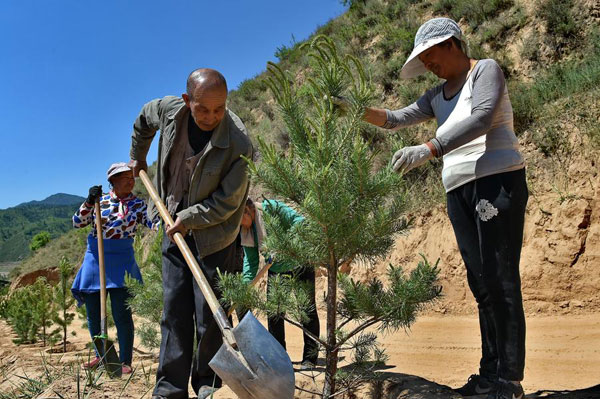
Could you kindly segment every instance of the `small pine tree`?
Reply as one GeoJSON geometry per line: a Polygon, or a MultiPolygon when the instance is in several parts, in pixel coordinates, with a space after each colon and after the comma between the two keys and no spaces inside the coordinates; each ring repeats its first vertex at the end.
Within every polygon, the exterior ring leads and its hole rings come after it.
{"type": "Polygon", "coordinates": [[[67,344],[67,329],[74,319],[75,313],[69,312],[69,309],[74,305],[75,300],[71,294],[70,289],[71,282],[70,278],[74,268],[64,256],[59,263],[59,282],[54,288],[54,299],[57,309],[53,319],[54,323],[58,325],[60,330],[62,330],[62,336],[63,352],[67,351],[66,342],[67,344]]]}
{"type": "Polygon", "coordinates": [[[37,322],[41,328],[41,334],[43,345],[45,347],[48,340],[51,342],[55,341],[56,331],[52,332],[49,329],[57,315],[57,310],[53,303],[53,289],[48,283],[46,277],[39,277],[31,287],[32,293],[37,299],[34,305],[31,309],[37,322]]]}
{"type": "MultiPolygon", "coordinates": [[[[373,91],[359,61],[351,57],[341,57],[333,43],[324,36],[317,36],[307,44],[312,67],[304,75],[304,84],[297,89],[294,78],[274,64],[268,66],[270,76],[268,83],[278,105],[290,137],[290,146],[285,152],[257,137],[261,162],[248,161],[252,176],[266,189],[293,207],[306,219],[290,227],[279,215],[264,215],[268,234],[265,240],[266,247],[279,261],[318,268],[325,271],[327,276],[326,311],[326,337],[311,337],[318,342],[325,353],[325,380],[322,393],[323,398],[328,399],[344,391],[351,392],[374,375],[374,366],[385,361],[385,354],[376,344],[376,333],[364,331],[369,327],[378,326],[380,331],[409,327],[422,307],[440,295],[440,287],[436,285],[438,268],[424,260],[406,277],[399,267],[389,267],[387,288],[375,275],[369,282],[359,282],[337,274],[356,260],[374,261],[385,257],[393,244],[395,235],[406,230],[409,224],[403,216],[407,196],[404,180],[387,166],[376,171],[372,164],[376,154],[362,135],[364,110],[373,97],[373,91]],[[351,105],[345,117],[331,99],[333,95],[347,97],[351,105]],[[341,353],[353,353],[353,365],[340,370],[337,363],[341,353]]],[[[270,315],[285,312],[287,321],[301,328],[301,320],[306,317],[307,297],[305,290],[291,279],[277,279],[266,300],[241,282],[241,278],[225,275],[220,279],[224,300],[228,304],[247,298],[250,303],[236,303],[243,306],[260,310],[270,315]]]]}
{"type": "Polygon", "coordinates": [[[155,236],[149,251],[145,259],[143,260],[140,236],[136,236],[134,243],[134,247],[138,263],[140,267],[144,283],[143,285],[137,280],[126,275],[126,285],[132,296],[129,301],[129,305],[134,313],[138,316],[143,318],[136,327],[136,333],[140,338],[142,344],[150,349],[157,349],[160,345],[160,332],[159,328],[163,305],[162,272],[162,255],[161,246],[163,234],[162,229],[155,236]]]}
{"type": "Polygon", "coordinates": [[[37,299],[31,286],[18,287],[10,296],[7,303],[6,308],[7,319],[13,330],[18,337],[12,341],[18,344],[31,343],[35,343],[40,329],[39,319],[33,310],[36,306],[37,299]]]}

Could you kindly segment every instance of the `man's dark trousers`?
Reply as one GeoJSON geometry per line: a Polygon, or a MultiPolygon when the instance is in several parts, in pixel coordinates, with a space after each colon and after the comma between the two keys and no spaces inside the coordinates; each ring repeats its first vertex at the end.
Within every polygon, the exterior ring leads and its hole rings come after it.
{"type": "MultiPolygon", "coordinates": [[[[188,384],[191,370],[192,389],[197,392],[202,385],[221,387],[221,381],[207,364],[216,353],[222,344],[222,335],[210,309],[181,253],[176,245],[165,235],[162,245],[162,270],[164,303],[161,324],[161,332],[162,336],[156,385],[153,393],[171,399],[188,398],[188,384]],[[194,343],[194,319],[196,323],[196,331],[198,346],[194,357],[192,356],[194,343]]],[[[217,277],[217,266],[221,272],[231,272],[235,269],[236,242],[219,251],[202,258],[199,258],[193,237],[188,235],[184,238],[218,298],[220,294],[215,288],[217,277]]]]}

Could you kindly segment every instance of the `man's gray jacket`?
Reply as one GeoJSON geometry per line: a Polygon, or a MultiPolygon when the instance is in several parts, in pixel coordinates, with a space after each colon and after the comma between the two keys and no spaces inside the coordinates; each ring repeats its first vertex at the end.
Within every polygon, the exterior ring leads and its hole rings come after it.
{"type": "MultiPolygon", "coordinates": [[[[227,109],[224,118],[214,130],[211,139],[192,174],[189,190],[188,207],[177,213],[184,226],[192,231],[200,257],[212,254],[230,245],[237,237],[248,191],[247,163],[241,156],[252,158],[252,146],[243,123],[234,113],[227,109]]],[[[181,97],[168,96],[161,99],[156,99],[144,105],[134,124],[130,154],[132,160],[145,160],[155,133],[160,130],[158,162],[155,181],[159,195],[164,202],[167,194],[168,169],[168,159],[177,135],[187,133],[184,129],[190,111],[181,97]]]]}

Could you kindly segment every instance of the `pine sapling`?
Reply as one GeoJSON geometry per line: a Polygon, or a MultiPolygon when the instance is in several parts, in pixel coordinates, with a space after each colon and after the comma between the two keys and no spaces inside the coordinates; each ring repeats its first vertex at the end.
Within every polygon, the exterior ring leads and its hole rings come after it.
{"type": "Polygon", "coordinates": [[[49,331],[49,327],[51,327],[57,314],[57,310],[53,302],[53,289],[48,283],[46,277],[39,277],[31,287],[33,291],[33,295],[37,297],[34,307],[30,310],[34,311],[34,316],[41,327],[41,334],[43,346],[46,346],[47,340],[53,341],[52,336],[56,334],[49,331]]]}
{"type": "MultiPolygon", "coordinates": [[[[281,262],[320,269],[325,272],[327,279],[325,337],[311,336],[320,346],[325,355],[325,379],[321,397],[328,399],[354,390],[374,376],[375,368],[387,359],[377,344],[377,333],[366,328],[375,327],[377,332],[406,328],[415,320],[417,312],[441,294],[437,281],[438,269],[424,258],[407,277],[399,266],[389,266],[386,285],[375,275],[368,282],[355,281],[338,273],[358,260],[372,262],[383,259],[389,252],[397,234],[409,228],[409,222],[404,215],[408,195],[404,179],[387,166],[375,168],[374,163],[377,153],[364,137],[363,115],[373,96],[373,90],[360,62],[356,58],[340,55],[332,41],[324,36],[317,36],[302,47],[311,61],[311,68],[302,74],[304,84],[298,85],[295,77],[271,62],[268,67],[270,74],[267,83],[276,101],[290,137],[290,146],[285,151],[257,136],[261,161],[256,163],[248,159],[251,176],[276,198],[291,206],[306,219],[291,226],[276,213],[272,216],[264,214],[267,233],[264,246],[281,262]],[[354,362],[342,370],[337,366],[342,353],[354,362]],[[339,106],[339,97],[345,97],[348,105],[343,111],[339,106]]],[[[224,301],[231,305],[233,299],[251,298],[256,304],[237,304],[269,314],[285,314],[285,320],[300,327],[307,310],[306,289],[292,279],[278,279],[270,288],[268,297],[250,294],[252,288],[241,286],[237,276],[225,275],[220,280],[224,301]]]]}
{"type": "Polygon", "coordinates": [[[64,256],[59,263],[59,282],[54,288],[54,300],[57,307],[57,311],[53,319],[54,323],[57,324],[62,331],[62,338],[63,352],[67,352],[67,329],[74,319],[75,313],[69,312],[69,309],[74,305],[75,301],[71,294],[70,289],[71,282],[70,278],[73,270],[72,266],[64,256]]]}

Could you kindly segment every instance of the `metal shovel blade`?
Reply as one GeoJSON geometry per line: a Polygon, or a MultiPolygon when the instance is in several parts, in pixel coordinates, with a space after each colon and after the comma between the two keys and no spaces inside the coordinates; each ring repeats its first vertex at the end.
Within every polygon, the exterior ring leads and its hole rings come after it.
{"type": "Polygon", "coordinates": [[[251,313],[247,312],[243,319],[233,330],[234,335],[238,346],[237,350],[225,343],[220,348],[209,364],[216,373],[232,390],[240,399],[293,399],[295,387],[295,377],[291,361],[286,351],[277,341],[251,313]]]}
{"type": "Polygon", "coordinates": [[[94,345],[103,364],[110,378],[116,378],[121,377],[122,373],[122,365],[120,361],[113,342],[101,336],[95,336],[93,340],[94,345]]]}

